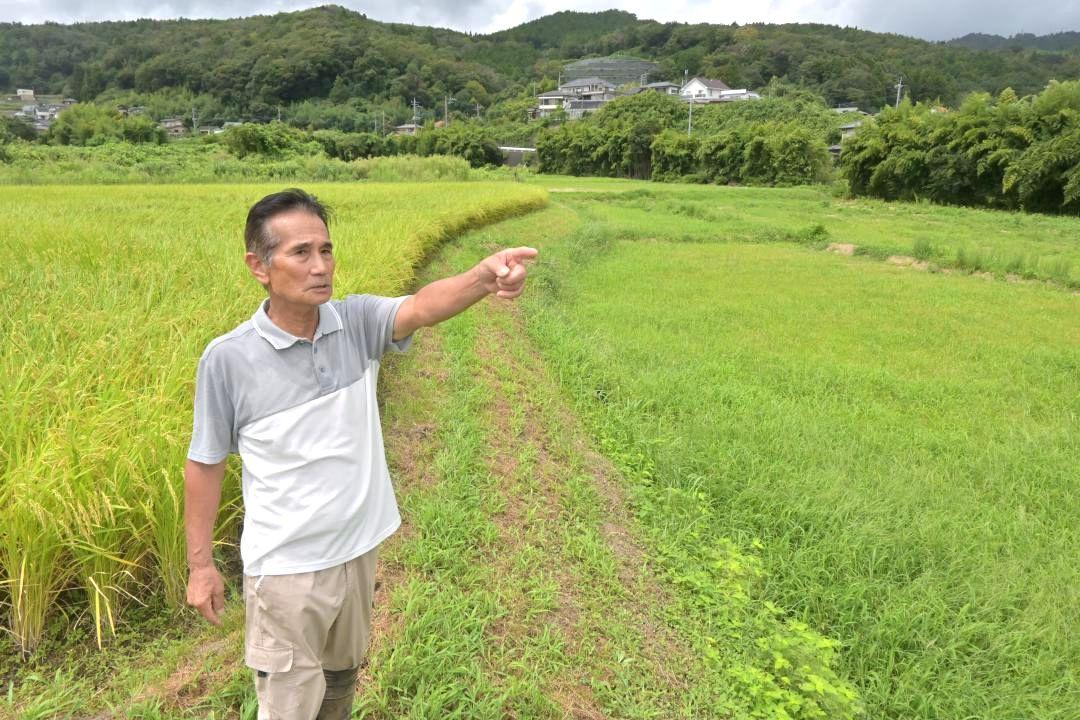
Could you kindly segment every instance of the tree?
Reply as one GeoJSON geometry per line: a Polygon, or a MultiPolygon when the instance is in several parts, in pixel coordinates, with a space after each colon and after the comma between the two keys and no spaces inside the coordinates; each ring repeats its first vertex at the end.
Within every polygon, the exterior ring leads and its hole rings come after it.
{"type": "Polygon", "coordinates": [[[12,117],[2,117],[0,120],[0,135],[6,136],[10,139],[19,139],[27,141],[33,141],[37,139],[37,133],[33,126],[20,118],[12,117]]]}
{"type": "Polygon", "coordinates": [[[71,106],[60,113],[47,132],[44,139],[51,144],[62,145],[100,145],[112,139],[118,139],[121,135],[120,117],[116,110],[90,103],[79,103],[71,106]]]}
{"type": "Polygon", "coordinates": [[[335,80],[329,94],[329,101],[336,103],[345,103],[351,96],[351,89],[349,84],[342,75],[338,75],[335,80]]]}
{"type": "Polygon", "coordinates": [[[673,181],[682,180],[697,172],[699,160],[700,138],[678,130],[667,129],[657,135],[651,145],[652,179],[660,181],[673,181]]]}
{"type": "Polygon", "coordinates": [[[275,121],[265,125],[246,123],[229,129],[224,135],[224,143],[231,153],[241,158],[254,155],[270,158],[279,158],[299,154],[316,154],[323,149],[308,135],[283,123],[275,121]]]}

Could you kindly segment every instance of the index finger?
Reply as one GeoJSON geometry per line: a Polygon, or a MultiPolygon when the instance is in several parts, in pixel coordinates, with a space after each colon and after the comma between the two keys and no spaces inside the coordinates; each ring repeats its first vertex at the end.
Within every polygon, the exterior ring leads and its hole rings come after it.
{"type": "Polygon", "coordinates": [[[538,250],[530,247],[519,247],[508,249],[503,251],[503,257],[505,264],[509,265],[513,262],[523,262],[527,260],[535,259],[538,255],[538,250]]]}

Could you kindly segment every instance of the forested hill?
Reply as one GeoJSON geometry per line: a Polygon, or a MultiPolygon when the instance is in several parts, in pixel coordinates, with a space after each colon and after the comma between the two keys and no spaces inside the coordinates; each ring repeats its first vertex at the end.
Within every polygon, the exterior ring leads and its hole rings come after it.
{"type": "Polygon", "coordinates": [[[1080,48],[1080,32],[1070,31],[1038,36],[1032,34],[1022,33],[1007,37],[977,33],[973,33],[950,41],[949,44],[978,50],[1005,50],[1032,49],[1055,52],[1076,50],[1080,48]]]}
{"type": "Polygon", "coordinates": [[[649,80],[681,80],[684,71],[720,78],[733,87],[760,88],[777,76],[821,94],[829,104],[852,103],[875,109],[894,97],[893,85],[900,74],[913,98],[955,104],[969,91],[1014,88],[1019,95],[1037,92],[1050,80],[1080,77],[1080,49],[1057,52],[1035,49],[973,50],[955,45],[825,25],[730,25],[659,23],[618,11],[587,13],[561,12],[487,37],[441,29],[378,22],[344,8],[329,6],[299,12],[228,20],[177,20],[35,25],[0,24],[0,90],[27,87],[86,100],[119,101],[165,107],[164,97],[200,105],[211,114],[253,117],[272,115],[279,107],[349,105],[359,113],[378,107],[400,115],[413,98],[426,108],[441,106],[444,95],[455,95],[459,112],[473,112],[478,104],[490,117],[520,118],[534,92],[552,87],[564,63],[586,57],[619,53],[655,60],[662,70],[649,80]]]}

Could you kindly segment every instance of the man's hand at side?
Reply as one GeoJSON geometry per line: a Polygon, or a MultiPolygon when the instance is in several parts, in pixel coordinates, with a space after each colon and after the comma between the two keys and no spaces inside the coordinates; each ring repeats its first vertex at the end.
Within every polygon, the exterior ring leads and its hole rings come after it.
{"type": "Polygon", "coordinates": [[[192,569],[190,573],[187,594],[187,603],[192,606],[211,623],[215,625],[221,625],[220,614],[224,608],[224,584],[222,576],[213,564],[202,568],[192,569]]]}
{"type": "Polygon", "coordinates": [[[212,540],[214,526],[220,502],[221,488],[226,462],[210,464],[187,460],[184,467],[185,487],[185,525],[188,547],[189,580],[187,592],[187,603],[195,608],[210,622],[216,625],[222,624],[219,615],[224,609],[224,582],[214,563],[212,555],[212,540]]]}
{"type": "Polygon", "coordinates": [[[433,326],[458,314],[488,295],[493,294],[502,299],[512,299],[518,297],[523,291],[527,273],[526,262],[537,257],[538,251],[527,246],[502,250],[484,259],[467,272],[430,283],[406,300],[399,309],[395,319],[393,336],[396,341],[412,334],[417,328],[433,326]]]}

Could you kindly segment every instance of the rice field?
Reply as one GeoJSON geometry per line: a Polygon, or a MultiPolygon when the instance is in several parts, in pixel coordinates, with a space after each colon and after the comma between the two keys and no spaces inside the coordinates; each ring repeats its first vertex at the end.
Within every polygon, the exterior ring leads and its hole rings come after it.
{"type": "Polygon", "coordinates": [[[618,463],[634,489],[639,520],[650,529],[655,553],[682,597],[689,624],[712,622],[698,607],[717,566],[709,550],[729,544],[762,563],[758,598],[838,642],[837,673],[857,688],[870,718],[1075,718],[1080,702],[1080,575],[1080,297],[1073,288],[1080,255],[1080,221],[913,205],[837,201],[819,190],[673,187],[562,178],[549,181],[581,190],[553,193],[556,206],[576,218],[567,232],[542,247],[545,264],[526,308],[537,344],[589,423],[596,443],[618,463]],[[981,248],[987,257],[1027,256],[1036,268],[1058,268],[1037,282],[1007,282],[1008,272],[962,272],[960,267],[897,267],[881,260],[921,236],[939,248],[981,248]],[[800,233],[807,226],[884,251],[848,258],[825,252],[826,243],[800,233]]]}
{"type": "MultiPolygon", "coordinates": [[[[205,343],[248,318],[264,293],[243,266],[243,225],[248,206],[281,185],[0,187],[0,203],[5,209],[0,245],[0,504],[0,626],[24,655],[38,647],[47,623],[89,612],[100,645],[123,623],[124,611],[149,593],[163,592],[173,604],[183,602],[187,577],[182,510],[182,466],[189,440],[194,369],[205,343]]],[[[544,190],[513,184],[305,185],[337,211],[331,228],[338,257],[337,292],[400,293],[427,252],[446,236],[545,204],[544,190]]],[[[218,540],[235,537],[239,492],[235,467],[227,477],[218,540]]]]}
{"type": "MultiPolygon", "coordinates": [[[[424,335],[418,350],[387,368],[391,448],[406,527],[386,546],[383,623],[356,709],[363,717],[471,717],[1074,718],[1079,701],[1080,515],[1080,225],[1076,219],[842,200],[821,189],[706,188],[580,178],[537,178],[535,184],[305,185],[337,209],[338,292],[400,293],[430,249],[443,237],[548,203],[543,211],[466,235],[443,250],[421,278],[462,270],[497,245],[531,244],[542,249],[525,297],[511,312],[488,303],[424,335]],[[594,482],[599,475],[626,491],[627,532],[642,539],[641,577],[631,584],[604,532],[616,521],[594,482]],[[858,246],[853,258],[824,252],[832,242],[858,246]],[[894,255],[912,256],[923,265],[892,266],[894,255]]],[[[188,439],[195,363],[206,342],[250,316],[262,293],[240,262],[246,207],[280,185],[0,187],[7,214],[0,242],[0,413],[0,622],[17,650],[32,653],[47,628],[90,622],[103,646],[149,592],[181,604],[186,579],[180,471],[188,439]]],[[[136,691],[130,676],[102,695],[90,680],[26,682],[7,703],[28,718],[60,716],[37,708],[109,705],[130,717],[254,717],[250,680],[235,654],[228,680],[198,679],[204,704],[174,703],[136,691]]],[[[236,467],[228,475],[218,542],[235,538],[239,496],[236,467]]]]}

